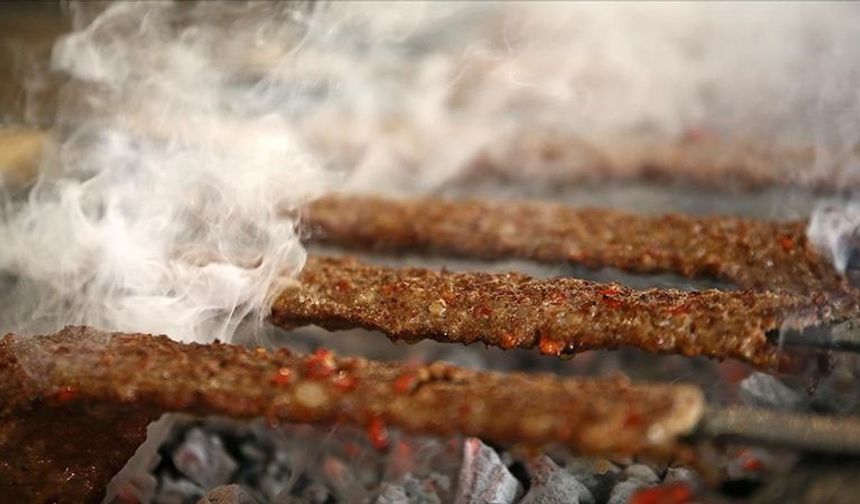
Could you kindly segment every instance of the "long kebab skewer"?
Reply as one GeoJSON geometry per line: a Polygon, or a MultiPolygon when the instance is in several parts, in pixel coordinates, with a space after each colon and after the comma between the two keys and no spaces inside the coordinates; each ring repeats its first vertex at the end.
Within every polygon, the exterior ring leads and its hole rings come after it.
{"type": "Polygon", "coordinates": [[[838,169],[847,159],[837,159],[826,169],[811,171],[807,168],[816,161],[815,144],[797,145],[780,145],[772,139],[756,138],[722,137],[706,130],[691,129],[680,138],[670,138],[645,134],[611,135],[600,137],[573,135],[530,127],[485,152],[471,163],[451,184],[460,187],[477,182],[500,182],[558,189],[603,181],[683,183],[689,186],[718,190],[733,189],[750,190],[780,187],[794,187],[825,191],[841,190],[858,187],[858,177],[838,169]]]}
{"type": "Polygon", "coordinates": [[[562,379],[548,375],[505,374],[471,371],[444,364],[412,365],[373,362],[355,358],[338,359],[322,351],[302,358],[286,351],[268,352],[223,344],[203,345],[178,343],[160,335],[106,333],[87,328],[68,328],[53,335],[21,338],[10,334],[0,340],[0,492],[11,502],[58,500],[86,503],[100,501],[107,483],[142,440],[145,425],[165,412],[183,412],[198,415],[224,415],[236,418],[266,417],[274,422],[348,423],[367,427],[372,441],[381,445],[386,424],[408,431],[444,435],[463,433],[506,444],[517,443],[528,445],[562,444],[580,453],[689,457],[697,442],[711,438],[740,440],[839,454],[860,454],[860,423],[856,419],[781,413],[747,408],[705,409],[702,393],[695,387],[677,384],[633,385],[622,379],[562,379]]]}
{"type": "Polygon", "coordinates": [[[560,355],[595,349],[613,349],[628,345],[652,352],[740,359],[763,369],[776,369],[787,360],[772,334],[782,329],[816,326],[853,312],[853,305],[834,305],[829,298],[760,291],[717,291],[688,292],[670,289],[634,290],[614,284],[602,284],[567,278],[541,280],[518,274],[456,273],[418,268],[393,268],[364,264],[353,259],[311,257],[294,285],[283,290],[272,305],[272,322],[284,328],[314,324],[330,329],[359,327],[382,331],[393,339],[416,340],[426,338],[465,344],[478,342],[503,348],[538,348],[543,354],[560,355]]]}
{"type": "MultiPolygon", "coordinates": [[[[694,130],[683,138],[676,139],[646,135],[625,135],[586,139],[533,129],[517,133],[515,141],[503,141],[498,144],[510,147],[496,152],[486,151],[467,164],[447,185],[462,187],[488,181],[524,184],[539,188],[571,186],[603,181],[642,182],[679,182],[713,190],[757,189],[779,187],[796,187],[832,193],[860,187],[860,178],[853,174],[830,169],[811,171],[806,168],[816,159],[814,145],[797,146],[780,146],[758,139],[719,138],[694,130]]],[[[21,169],[19,183],[32,179],[44,144],[51,139],[47,131],[16,128],[0,128],[0,172],[21,169]]],[[[121,126],[150,139],[171,137],[146,120],[130,117],[121,126]]],[[[171,118],[170,125],[180,124],[173,133],[194,131],[192,124],[201,124],[201,117],[182,123],[186,118],[171,118]]],[[[248,129],[245,125],[237,124],[231,131],[248,129]]],[[[841,159],[833,167],[838,167],[841,159]]]]}
{"type": "Polygon", "coordinates": [[[411,432],[442,435],[465,434],[500,443],[532,445],[560,444],[582,453],[654,455],[659,457],[686,456],[690,451],[679,439],[694,430],[705,406],[699,389],[684,385],[633,385],[622,379],[563,379],[550,375],[505,374],[471,371],[445,364],[413,365],[374,362],[356,358],[337,358],[324,351],[300,358],[283,349],[276,352],[254,351],[231,345],[180,344],[162,336],[105,333],[86,328],[68,328],[54,335],[23,338],[9,335],[0,341],[0,492],[14,503],[55,492],[71,502],[88,502],[86,489],[102,489],[122,458],[98,455],[97,449],[116,450],[113,444],[133,449],[135,436],[123,432],[139,430],[163,412],[183,412],[198,415],[224,415],[236,418],[265,417],[272,421],[327,424],[344,423],[368,427],[372,442],[381,443],[386,424],[411,432]],[[95,460],[79,460],[80,472],[69,468],[75,452],[95,460]],[[52,439],[56,433],[67,433],[69,439],[52,439]],[[126,426],[120,431],[113,430],[116,424],[126,426]]]}
{"type": "Polygon", "coordinates": [[[314,240],[335,245],[392,252],[413,251],[421,253],[433,252],[480,258],[521,258],[551,263],[572,262],[592,267],[608,266],[639,273],[673,272],[688,276],[713,276],[732,282],[743,289],[785,290],[798,293],[816,292],[853,293],[847,282],[809,242],[805,234],[806,223],[801,221],[779,222],[720,216],[700,217],[677,214],[650,216],[605,209],[579,209],[545,202],[424,199],[398,200],[374,197],[341,195],[323,197],[308,206],[305,217],[314,240]]]}

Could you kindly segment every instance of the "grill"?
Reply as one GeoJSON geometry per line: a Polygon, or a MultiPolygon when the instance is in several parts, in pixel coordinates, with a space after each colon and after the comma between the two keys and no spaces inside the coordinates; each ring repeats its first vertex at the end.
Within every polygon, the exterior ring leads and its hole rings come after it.
{"type": "MultiPolygon", "coordinates": [[[[19,462],[4,467],[8,490],[22,499],[59,495],[97,501],[110,478],[144,439],[146,425],[168,412],[238,418],[266,417],[269,423],[345,424],[366,429],[371,445],[383,452],[390,450],[389,427],[417,435],[470,435],[504,446],[550,447],[614,459],[634,457],[691,466],[726,458],[724,443],[770,446],[829,457],[860,454],[860,422],[852,418],[742,406],[705,406],[703,388],[671,382],[640,385],[618,378],[595,379],[471,371],[448,364],[386,363],[336,356],[323,348],[301,358],[286,350],[248,349],[221,344],[187,346],[149,335],[112,334],[71,326],[58,334],[22,340],[11,335],[3,341],[4,397],[7,440],[2,457],[19,462]]],[[[458,272],[380,266],[351,259],[311,257],[298,279],[274,299],[271,322],[288,330],[308,323],[335,330],[358,327],[382,332],[394,340],[478,344],[568,358],[584,351],[635,347],[646,352],[740,360],[765,370],[799,374],[813,363],[815,380],[833,372],[820,366],[822,351],[856,351],[856,296],[850,284],[835,273],[804,239],[802,223],[675,216],[653,218],[576,211],[556,204],[526,203],[501,206],[529,215],[550,213],[557,218],[537,220],[560,226],[568,218],[616,218],[658,237],[645,254],[635,249],[639,234],[604,236],[605,248],[592,250],[585,263],[641,272],[674,271],[686,275],[729,271],[735,281],[760,290],[684,291],[666,288],[635,290],[619,284],[560,278],[536,279],[521,274],[458,272]],[[693,250],[716,250],[703,259],[679,248],[659,248],[660,232],[683,235],[688,229],[717,231],[705,239],[725,242],[724,246],[692,245],[693,250]],[[739,227],[754,244],[771,241],[753,261],[774,263],[769,276],[761,276],[761,264],[734,265],[739,227]],[[796,295],[799,274],[821,288],[796,295]]],[[[531,219],[494,221],[500,212],[485,211],[492,203],[433,200],[412,201],[339,197],[320,200],[310,207],[306,221],[312,240],[379,251],[445,252],[482,257],[512,254],[552,261],[581,258],[582,228],[532,230],[529,239],[549,245],[530,249],[519,242],[531,219]],[[505,243],[503,222],[513,222],[513,243],[505,243]]],[[[523,489],[493,451],[474,439],[466,442],[459,492],[496,492],[506,503],[518,500],[523,489]]],[[[562,497],[582,485],[545,458],[528,471],[533,491],[562,497]]],[[[774,393],[755,389],[754,383],[772,376],[759,373],[746,379],[752,395],[773,399],[774,393]]],[[[240,499],[238,487],[216,491],[221,499],[240,499]]],[[[678,493],[694,491],[681,483],[655,488],[678,493]]],[[[383,492],[398,494],[407,490],[391,486],[383,492]]]]}
{"type": "Polygon", "coordinates": [[[694,30],[651,7],[631,16],[611,7],[566,6],[557,13],[530,5],[446,6],[419,11],[363,7],[189,2],[158,4],[0,6],[45,33],[0,29],[0,61],[31,69],[0,84],[0,274],[0,358],[0,492],[8,502],[144,504],[312,503],[677,504],[692,502],[854,502],[860,456],[860,310],[856,146],[852,144],[852,95],[837,84],[852,81],[848,20],[860,12],[847,9],[836,17],[787,10],[783,21],[762,10],[781,42],[800,40],[797,59],[754,29],[761,52],[726,48],[752,33],[746,23],[731,23],[673,6],[694,30]],[[737,55],[760,84],[714,75],[737,55]],[[579,44],[599,57],[568,62],[567,47],[579,44]],[[825,116],[804,130],[811,109],[825,116]],[[640,58],[663,70],[639,72],[640,58]],[[672,93],[652,90],[654,74],[672,93]],[[54,39],[71,17],[73,33],[54,39]],[[796,71],[813,62],[816,78],[796,71]]]}

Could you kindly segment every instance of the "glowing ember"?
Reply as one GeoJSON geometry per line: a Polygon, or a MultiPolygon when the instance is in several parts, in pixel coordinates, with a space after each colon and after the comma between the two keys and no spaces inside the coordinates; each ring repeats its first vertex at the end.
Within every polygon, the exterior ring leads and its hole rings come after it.
{"type": "Polygon", "coordinates": [[[551,338],[547,336],[543,335],[539,338],[539,349],[542,354],[547,355],[552,355],[556,356],[561,354],[565,347],[565,342],[560,340],[551,338]]]}
{"type": "Polygon", "coordinates": [[[383,420],[378,417],[373,417],[368,423],[366,430],[369,439],[374,448],[381,451],[387,449],[389,445],[389,435],[387,427],[383,420]]]}
{"type": "Polygon", "coordinates": [[[683,504],[693,502],[695,496],[691,487],[684,483],[679,482],[645,489],[637,491],[631,498],[630,504],[683,504]]]}
{"type": "Polygon", "coordinates": [[[348,372],[344,370],[340,370],[331,380],[332,384],[337,388],[343,391],[350,391],[355,389],[358,383],[358,380],[355,375],[348,372]]]}
{"type": "Polygon", "coordinates": [[[77,393],[74,387],[70,386],[64,386],[54,393],[53,397],[56,401],[60,403],[64,403],[72,401],[76,397],[77,393]]]}
{"type": "Polygon", "coordinates": [[[418,379],[414,372],[408,372],[402,374],[395,379],[393,386],[395,393],[400,394],[406,394],[412,391],[418,383],[418,379]]]}
{"type": "Polygon", "coordinates": [[[312,379],[322,379],[330,376],[336,371],[336,365],[333,354],[330,350],[323,348],[319,348],[312,354],[305,359],[304,366],[304,372],[306,376],[312,379]]]}

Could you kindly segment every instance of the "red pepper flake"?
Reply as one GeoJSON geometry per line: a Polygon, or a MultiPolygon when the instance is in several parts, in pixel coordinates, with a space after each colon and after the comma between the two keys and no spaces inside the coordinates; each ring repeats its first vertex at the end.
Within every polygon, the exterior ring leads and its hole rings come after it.
{"type": "Polygon", "coordinates": [[[418,383],[418,378],[414,372],[405,372],[397,377],[394,381],[393,386],[395,393],[403,395],[412,391],[418,383]]]}
{"type": "Polygon", "coordinates": [[[685,314],[689,312],[689,307],[685,304],[679,304],[681,305],[674,306],[668,309],[668,312],[673,315],[681,315],[685,314]]]}
{"type": "Polygon", "coordinates": [[[539,339],[539,349],[542,354],[549,355],[553,355],[558,356],[564,349],[565,343],[560,340],[550,338],[546,336],[542,335],[539,339]]]}
{"type": "Polygon", "coordinates": [[[271,384],[281,387],[285,387],[289,385],[292,381],[292,377],[293,373],[291,369],[286,367],[282,367],[273,374],[271,378],[271,384]]]}
{"type": "Polygon", "coordinates": [[[552,304],[560,305],[564,304],[568,301],[568,297],[564,292],[556,290],[548,294],[548,301],[552,304]]]}
{"type": "Polygon", "coordinates": [[[608,296],[615,295],[621,293],[621,289],[615,285],[610,285],[605,287],[598,290],[598,293],[604,296],[608,296]]]}
{"type": "Polygon", "coordinates": [[[458,412],[461,418],[464,417],[469,416],[472,412],[472,408],[473,410],[472,404],[468,403],[461,403],[458,408],[458,412]]]}
{"type": "Polygon", "coordinates": [[[319,348],[312,354],[305,359],[304,367],[304,371],[308,378],[313,379],[320,379],[328,377],[333,374],[336,369],[333,353],[329,350],[324,348],[319,348]]]}
{"type": "Polygon", "coordinates": [[[387,427],[383,420],[379,417],[373,417],[368,423],[366,431],[370,441],[374,448],[380,451],[385,450],[389,445],[389,435],[387,427]]]}
{"type": "Polygon", "coordinates": [[[508,332],[503,334],[500,339],[498,345],[501,348],[506,350],[517,346],[517,338],[515,334],[508,332]]]}
{"type": "Polygon", "coordinates": [[[630,412],[626,417],[622,427],[630,429],[642,426],[644,424],[644,420],[643,416],[634,412],[630,412]]]}
{"type": "Polygon", "coordinates": [[[492,313],[492,309],[485,305],[480,305],[472,308],[472,315],[476,317],[489,317],[492,313]]]}
{"type": "Polygon", "coordinates": [[[785,252],[791,252],[795,247],[795,243],[794,239],[789,236],[785,236],[780,239],[780,245],[785,252]]]}
{"type": "Polygon", "coordinates": [[[77,395],[76,389],[71,386],[66,386],[62,387],[53,394],[55,400],[60,403],[67,403],[75,399],[77,395]]]}
{"type": "Polygon", "coordinates": [[[630,500],[630,504],[685,504],[693,501],[694,497],[694,493],[691,487],[687,483],[678,482],[644,489],[640,490],[633,494],[630,500]]]}
{"type": "Polygon", "coordinates": [[[385,284],[380,287],[380,291],[383,295],[387,296],[391,296],[395,293],[397,289],[395,284],[391,283],[392,284],[385,284]]]}
{"type": "Polygon", "coordinates": [[[348,290],[352,287],[350,283],[350,282],[345,279],[341,279],[337,281],[335,285],[335,289],[340,292],[344,292],[348,290]]]}
{"type": "Polygon", "coordinates": [[[612,308],[616,309],[622,307],[623,301],[610,297],[621,293],[621,287],[614,285],[609,285],[598,290],[598,294],[602,295],[601,301],[612,308]]]}
{"type": "Polygon", "coordinates": [[[566,422],[562,422],[555,426],[555,434],[559,440],[568,440],[573,437],[574,431],[571,425],[566,422]]]}
{"type": "Polygon", "coordinates": [[[602,302],[611,308],[616,309],[620,308],[623,304],[624,303],[620,300],[613,298],[605,296],[601,299],[602,302]]]}
{"type": "Polygon", "coordinates": [[[347,372],[341,369],[335,376],[332,380],[333,385],[337,388],[345,392],[353,390],[357,387],[358,380],[355,375],[347,372]]]}

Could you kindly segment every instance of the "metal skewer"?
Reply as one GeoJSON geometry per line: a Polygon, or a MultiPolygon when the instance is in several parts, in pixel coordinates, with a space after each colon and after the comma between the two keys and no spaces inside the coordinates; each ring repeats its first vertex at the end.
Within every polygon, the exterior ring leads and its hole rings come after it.
{"type": "Polygon", "coordinates": [[[853,417],[840,417],[769,410],[740,406],[734,406],[725,408],[709,408],[702,417],[696,434],[704,438],[746,442],[760,445],[791,448],[803,451],[825,453],[832,455],[860,455],[860,419],[853,417]]]}
{"type": "Polygon", "coordinates": [[[801,330],[792,329],[783,331],[778,335],[778,340],[781,345],[793,347],[804,347],[828,350],[860,353],[860,320],[850,319],[836,324],[812,327],[801,330]]]}

